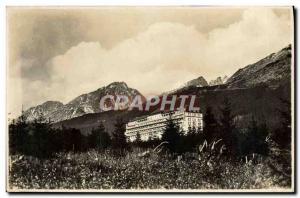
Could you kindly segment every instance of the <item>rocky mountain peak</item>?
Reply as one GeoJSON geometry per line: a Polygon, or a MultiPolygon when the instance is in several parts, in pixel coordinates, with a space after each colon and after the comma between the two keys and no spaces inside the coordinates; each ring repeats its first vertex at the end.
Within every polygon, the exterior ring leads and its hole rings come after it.
{"type": "Polygon", "coordinates": [[[92,113],[96,113],[100,112],[99,103],[100,105],[100,99],[104,96],[108,94],[113,95],[124,95],[131,99],[137,95],[141,95],[144,100],[144,97],[140,93],[140,92],[135,89],[128,87],[125,82],[113,82],[106,86],[104,86],[92,92],[85,94],[83,94],[75,98],[68,103],[64,105],[62,103],[55,101],[48,101],[40,105],[31,108],[25,111],[28,120],[33,120],[41,115],[48,119],[49,118],[55,122],[64,120],[80,116],[85,114],[92,113]]]}
{"type": "Polygon", "coordinates": [[[60,106],[64,104],[59,101],[47,101],[43,103],[42,102],[41,106],[60,106]]]}
{"type": "Polygon", "coordinates": [[[273,53],[257,62],[249,65],[239,70],[230,77],[227,82],[229,88],[246,88],[255,86],[259,84],[264,84],[270,87],[278,87],[282,83],[290,80],[291,66],[291,44],[276,53],[273,53]]]}
{"type": "Polygon", "coordinates": [[[110,84],[106,86],[106,88],[110,88],[119,87],[126,88],[127,90],[128,87],[126,83],[124,82],[112,82],[114,83],[110,83],[110,84]]]}
{"type": "Polygon", "coordinates": [[[226,75],[222,77],[220,76],[215,79],[210,81],[209,84],[209,86],[221,85],[226,83],[228,79],[228,78],[226,75]]]}
{"type": "Polygon", "coordinates": [[[50,114],[56,111],[64,106],[63,103],[62,103],[58,101],[47,101],[43,103],[42,104],[35,107],[32,107],[25,111],[24,114],[28,121],[29,120],[33,120],[39,118],[41,116],[49,115],[50,114]]]}
{"type": "Polygon", "coordinates": [[[204,77],[202,76],[201,76],[197,78],[187,82],[184,86],[186,87],[191,86],[201,87],[208,86],[208,84],[204,77]]]}
{"type": "Polygon", "coordinates": [[[168,91],[161,94],[170,94],[175,92],[181,89],[187,88],[192,86],[195,87],[203,87],[208,86],[208,84],[204,77],[203,76],[199,76],[198,78],[191,80],[185,83],[179,87],[170,91],[168,91]]]}

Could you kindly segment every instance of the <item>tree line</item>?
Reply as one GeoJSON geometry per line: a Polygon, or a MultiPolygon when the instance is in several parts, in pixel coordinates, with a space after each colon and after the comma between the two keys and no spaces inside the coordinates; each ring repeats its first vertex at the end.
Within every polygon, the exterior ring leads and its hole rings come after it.
{"type": "Polygon", "coordinates": [[[214,115],[212,107],[206,107],[203,117],[204,126],[203,130],[194,127],[190,127],[187,133],[181,130],[178,124],[171,119],[168,120],[163,134],[161,140],[157,139],[151,139],[145,142],[141,140],[140,134],[138,132],[135,142],[129,144],[126,140],[125,131],[126,131],[125,124],[121,119],[117,119],[115,124],[113,133],[110,135],[106,130],[102,122],[87,135],[83,135],[79,129],[69,128],[64,127],[60,128],[53,128],[50,121],[45,120],[42,116],[29,123],[23,113],[18,119],[12,121],[9,125],[9,150],[10,154],[21,154],[39,157],[40,158],[47,158],[51,157],[58,152],[83,152],[93,148],[99,151],[103,151],[109,148],[117,155],[124,155],[131,147],[141,147],[146,148],[153,147],[163,141],[168,141],[167,147],[170,152],[174,153],[197,152],[198,146],[205,141],[209,143],[221,139],[226,146],[228,155],[236,157],[256,153],[267,155],[269,148],[266,141],[267,137],[272,138],[280,148],[289,149],[291,141],[291,125],[290,104],[286,101],[282,101],[286,108],[278,111],[282,118],[281,127],[271,132],[264,121],[257,122],[254,115],[246,128],[239,129],[236,125],[235,116],[231,110],[231,103],[226,97],[219,108],[219,117],[214,115]]]}
{"type": "Polygon", "coordinates": [[[9,154],[21,154],[38,157],[39,158],[51,158],[55,153],[62,152],[83,152],[92,149],[96,149],[99,151],[103,151],[108,148],[113,148],[116,153],[122,153],[128,147],[125,134],[125,125],[121,118],[115,124],[115,130],[112,135],[107,132],[102,122],[87,135],[83,135],[79,129],[62,127],[60,128],[53,128],[51,122],[46,120],[41,116],[33,121],[28,122],[23,113],[18,119],[12,121],[9,125],[9,154]]]}

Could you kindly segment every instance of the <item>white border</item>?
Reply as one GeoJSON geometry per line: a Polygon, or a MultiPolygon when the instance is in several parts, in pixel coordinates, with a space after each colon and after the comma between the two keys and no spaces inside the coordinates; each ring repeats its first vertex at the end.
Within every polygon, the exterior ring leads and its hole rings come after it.
{"type": "MultiPolygon", "coordinates": [[[[5,192],[6,188],[5,181],[6,170],[5,155],[6,151],[5,147],[6,143],[6,117],[5,113],[6,105],[6,53],[5,49],[6,47],[6,35],[5,28],[6,30],[5,7],[8,6],[60,6],[64,5],[75,6],[93,6],[97,5],[114,6],[118,5],[135,6],[165,6],[172,5],[170,6],[182,5],[189,6],[187,5],[208,6],[218,5],[221,6],[231,5],[236,6],[251,6],[255,5],[274,6],[281,6],[294,5],[296,9],[300,7],[300,1],[294,0],[272,0],[274,1],[262,0],[243,1],[233,0],[222,1],[220,0],[207,0],[203,1],[191,0],[182,1],[178,0],[164,0],[166,1],[158,0],[147,1],[131,0],[116,0],[104,1],[86,0],[82,1],[78,0],[44,0],[43,2],[39,0],[11,0],[9,1],[5,0],[0,2],[1,7],[0,8],[1,17],[0,24],[1,31],[0,42],[2,44],[0,50],[0,59],[2,62],[0,69],[1,80],[0,81],[1,98],[0,107],[0,121],[2,140],[2,147],[1,151],[2,162],[0,166],[0,171],[1,177],[0,184],[2,188],[1,191],[1,197],[6,197],[9,195],[5,192]]],[[[228,190],[221,190],[217,192],[228,192],[228,190]]],[[[299,86],[296,86],[298,94],[299,92],[299,86]]],[[[297,135],[297,142],[299,142],[299,135],[297,135]]],[[[298,20],[296,20],[296,25],[298,27],[298,20]]],[[[299,152],[297,152],[297,157],[299,157],[299,152]]],[[[297,32],[298,34],[294,36],[299,36],[299,32],[297,32]]],[[[249,192],[254,190],[246,190],[249,192]]],[[[59,195],[60,198],[64,195],[59,195]]],[[[299,75],[299,68],[297,72],[299,75]]],[[[298,85],[298,79],[296,79],[297,83],[298,85]]],[[[296,182],[297,185],[300,182],[296,182]]],[[[156,190],[152,192],[158,192],[156,190]]],[[[299,55],[297,53],[295,56],[299,55]]]]}

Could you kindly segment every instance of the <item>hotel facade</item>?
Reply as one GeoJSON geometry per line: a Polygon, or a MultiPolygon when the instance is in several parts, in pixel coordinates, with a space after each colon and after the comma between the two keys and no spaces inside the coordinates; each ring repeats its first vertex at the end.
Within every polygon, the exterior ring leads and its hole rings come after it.
{"type": "Polygon", "coordinates": [[[143,117],[141,117],[129,122],[126,125],[126,130],[125,134],[128,142],[132,142],[136,140],[137,134],[139,133],[142,141],[147,141],[150,139],[157,139],[155,138],[161,139],[163,133],[167,124],[168,119],[172,119],[176,123],[177,123],[181,130],[187,135],[189,128],[195,128],[201,131],[203,130],[203,117],[202,113],[198,112],[176,111],[172,111],[174,112],[160,113],[143,117]]]}

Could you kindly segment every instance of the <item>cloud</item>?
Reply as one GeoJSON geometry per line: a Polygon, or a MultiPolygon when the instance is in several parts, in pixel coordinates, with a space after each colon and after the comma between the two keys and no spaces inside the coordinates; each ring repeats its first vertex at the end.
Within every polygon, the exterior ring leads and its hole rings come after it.
{"type": "Polygon", "coordinates": [[[149,27],[145,32],[141,33],[135,37],[124,41],[110,50],[105,50],[99,42],[82,43],[72,48],[63,55],[53,58],[49,63],[53,69],[52,82],[53,87],[64,86],[63,92],[68,98],[63,101],[68,101],[73,97],[82,93],[84,91],[89,91],[110,83],[113,81],[123,81],[127,82],[129,86],[136,88],[146,94],[155,93],[159,93],[162,91],[166,91],[174,86],[179,86],[179,82],[181,83],[197,76],[197,74],[188,70],[194,66],[194,71],[201,62],[201,46],[205,43],[205,39],[203,35],[197,31],[192,26],[188,27],[177,23],[157,23],[149,27]],[[182,71],[186,68],[185,72],[182,71]]]}
{"type": "Polygon", "coordinates": [[[230,73],[235,70],[248,64],[255,62],[269,54],[281,49],[291,42],[292,35],[291,22],[291,18],[289,19],[275,15],[271,9],[265,8],[255,8],[246,10],[243,14],[241,21],[230,25],[226,28],[213,30],[209,34],[209,44],[208,57],[213,57],[213,55],[217,55],[216,59],[209,58],[207,59],[219,69],[215,72],[222,70],[227,73],[230,73]]]}
{"type": "Polygon", "coordinates": [[[171,22],[161,22],[150,25],[146,30],[129,39],[123,41],[108,50],[98,42],[82,42],[71,48],[65,53],[49,60],[47,64],[51,73],[49,81],[36,83],[28,82],[24,95],[32,106],[38,101],[59,100],[65,103],[79,95],[96,89],[115,81],[125,81],[129,86],[137,89],[146,95],[151,94],[157,94],[173,89],[190,80],[199,76],[203,76],[209,80],[221,75],[231,75],[239,68],[256,61],[271,53],[276,52],[291,42],[291,19],[277,15],[269,8],[252,8],[244,11],[243,15],[240,21],[231,24],[226,27],[215,29],[207,33],[199,32],[194,26],[171,22]],[[31,96],[25,93],[32,93],[31,96]]]}

